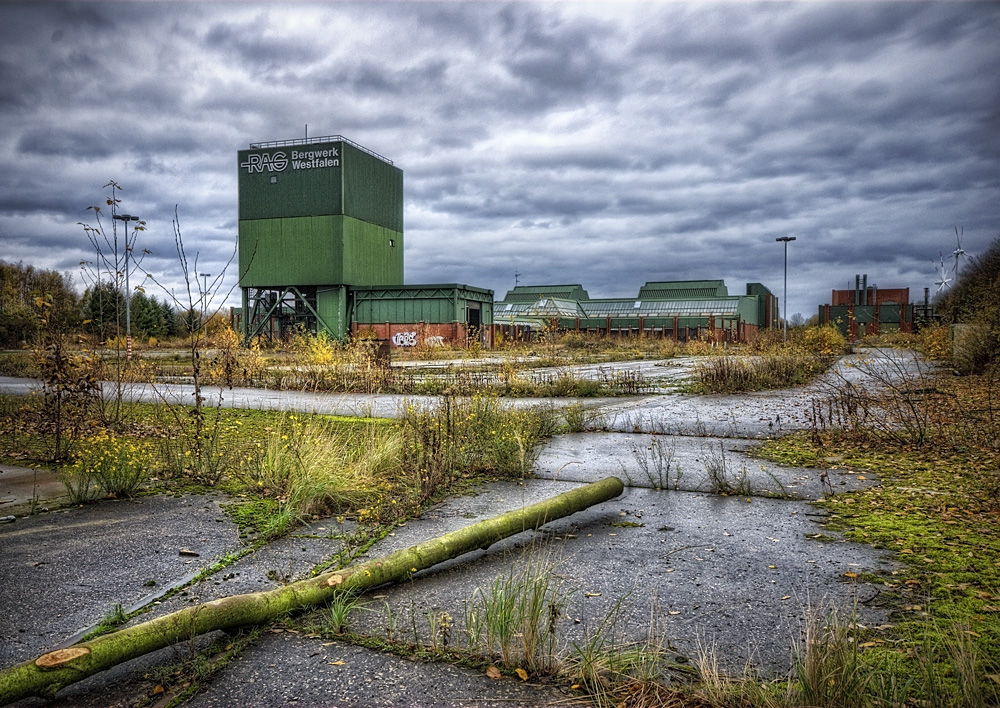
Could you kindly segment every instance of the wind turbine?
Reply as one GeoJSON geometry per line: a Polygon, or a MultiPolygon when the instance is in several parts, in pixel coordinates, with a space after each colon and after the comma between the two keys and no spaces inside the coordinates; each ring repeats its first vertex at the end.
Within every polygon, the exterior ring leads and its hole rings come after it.
{"type": "Polygon", "coordinates": [[[961,240],[961,236],[964,235],[964,227],[962,227],[961,234],[957,226],[955,228],[957,247],[952,254],[955,260],[955,263],[953,271],[955,279],[957,280],[959,273],[959,262],[960,258],[966,256],[966,253],[962,247],[961,240]]]}
{"type": "Polygon", "coordinates": [[[943,291],[950,288],[951,283],[953,279],[949,275],[943,259],[943,254],[940,255],[940,264],[938,271],[939,279],[934,283],[938,286],[935,294],[939,294],[943,291]]]}

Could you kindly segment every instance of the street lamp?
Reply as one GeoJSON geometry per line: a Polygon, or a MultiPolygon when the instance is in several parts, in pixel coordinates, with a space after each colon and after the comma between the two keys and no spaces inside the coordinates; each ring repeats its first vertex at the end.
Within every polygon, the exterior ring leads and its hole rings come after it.
{"type": "Polygon", "coordinates": [[[140,220],[138,216],[127,214],[114,214],[113,219],[124,222],[125,234],[125,268],[126,290],[126,359],[130,361],[132,352],[131,322],[130,315],[130,304],[131,296],[129,280],[129,253],[128,222],[140,220]]]}
{"type": "Polygon", "coordinates": [[[202,277],[204,286],[202,292],[202,300],[203,318],[205,321],[205,332],[206,342],[208,337],[207,330],[207,320],[205,317],[207,309],[207,278],[212,276],[211,274],[203,273],[196,273],[196,276],[202,277]]]}
{"type": "Polygon", "coordinates": [[[783,303],[785,316],[783,318],[784,333],[783,338],[787,343],[787,323],[788,319],[787,314],[787,275],[788,271],[787,264],[787,254],[788,242],[796,240],[796,237],[784,237],[776,238],[776,242],[784,242],[784,284],[783,303]]]}

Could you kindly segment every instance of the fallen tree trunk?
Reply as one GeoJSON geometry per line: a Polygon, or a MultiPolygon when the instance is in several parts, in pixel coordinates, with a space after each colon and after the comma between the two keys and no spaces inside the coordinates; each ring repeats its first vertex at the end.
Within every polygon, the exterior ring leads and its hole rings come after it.
{"type": "Polygon", "coordinates": [[[359,592],[382,585],[408,579],[413,573],[477,549],[484,549],[503,539],[616,497],[623,491],[623,483],[615,476],[580,487],[542,502],[478,522],[462,529],[377,559],[263,592],[232,596],[188,608],[60,650],[53,651],[0,672],[0,705],[6,705],[30,696],[53,697],[61,688],[134,658],[214,630],[224,630],[268,622],[288,612],[324,604],[341,592],[359,592]]]}

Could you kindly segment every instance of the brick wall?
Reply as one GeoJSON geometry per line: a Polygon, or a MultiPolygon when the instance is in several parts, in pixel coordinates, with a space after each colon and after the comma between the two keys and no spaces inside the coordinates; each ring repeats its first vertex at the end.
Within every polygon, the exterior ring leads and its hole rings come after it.
{"type": "MultiPolygon", "coordinates": [[[[459,322],[444,324],[410,323],[401,324],[396,323],[363,324],[354,322],[352,326],[352,333],[373,331],[376,338],[389,341],[392,348],[404,348],[434,346],[447,343],[465,346],[469,329],[465,323],[459,322]]],[[[487,348],[492,344],[489,340],[489,328],[487,328],[487,340],[485,344],[487,348]]]]}

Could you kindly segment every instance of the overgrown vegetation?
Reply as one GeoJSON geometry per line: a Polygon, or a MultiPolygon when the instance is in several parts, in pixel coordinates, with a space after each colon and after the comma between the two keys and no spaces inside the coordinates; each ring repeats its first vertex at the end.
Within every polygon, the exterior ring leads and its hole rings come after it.
{"type": "MultiPolygon", "coordinates": [[[[395,523],[427,502],[473,481],[488,478],[520,478],[528,473],[541,441],[557,429],[557,415],[545,408],[515,409],[495,397],[447,398],[436,406],[410,407],[399,421],[213,408],[214,417],[199,458],[186,441],[196,428],[189,409],[137,403],[136,418],[143,420],[117,432],[101,427],[101,420],[93,413],[81,423],[90,432],[65,464],[57,465],[75,504],[110,495],[125,496],[149,490],[212,486],[241,500],[231,513],[244,506],[253,511],[243,513],[245,525],[254,525],[256,538],[276,536],[317,515],[346,515],[368,524],[395,523]],[[178,422],[189,427],[178,431],[178,422]]],[[[38,398],[0,397],[0,452],[6,460],[20,464],[49,465],[52,434],[39,412],[43,402],[38,398]]]]}
{"type": "Polygon", "coordinates": [[[520,478],[528,475],[536,457],[539,443],[555,432],[557,424],[555,414],[534,409],[514,409],[494,396],[473,396],[469,399],[446,396],[434,406],[407,405],[401,420],[402,452],[403,465],[410,477],[419,480],[421,497],[426,500],[436,495],[439,488],[451,486],[462,475],[520,478]]]}
{"type": "Polygon", "coordinates": [[[148,481],[152,457],[149,442],[124,439],[103,430],[92,437],[83,440],[74,452],[72,464],[62,469],[60,476],[73,503],[86,503],[103,496],[118,498],[135,496],[148,481]]]}
{"type": "Polygon", "coordinates": [[[838,356],[846,352],[848,344],[840,331],[831,326],[793,329],[788,342],[781,341],[775,332],[762,332],[753,338],[743,354],[732,354],[705,358],[696,365],[696,378],[691,390],[703,393],[731,393],[792,387],[805,384],[828,369],[838,356]]]}
{"type": "Polygon", "coordinates": [[[77,329],[81,324],[80,299],[73,290],[71,278],[55,271],[40,269],[22,263],[12,264],[0,259],[0,348],[21,348],[35,341],[45,327],[37,311],[39,298],[47,298],[48,320],[63,332],[77,329]]]}
{"type": "Polygon", "coordinates": [[[877,629],[843,625],[819,644],[829,654],[824,660],[855,682],[851,701],[824,686],[817,675],[835,670],[822,665],[802,668],[802,698],[818,705],[860,705],[987,706],[1000,699],[1000,571],[995,560],[1000,557],[1000,456],[998,452],[1000,380],[996,366],[979,375],[953,377],[905,354],[861,361],[859,365],[882,385],[865,387],[847,378],[833,385],[827,396],[813,403],[813,431],[769,441],[759,450],[762,455],[781,463],[812,467],[839,467],[878,474],[882,484],[869,490],[830,496],[822,503],[832,514],[828,525],[850,539],[888,550],[899,563],[899,569],[884,578],[871,578],[877,603],[890,610],[891,624],[877,629]]]}
{"type": "Polygon", "coordinates": [[[967,326],[956,334],[955,368],[961,373],[983,373],[1000,362],[1000,237],[993,240],[985,252],[972,258],[965,264],[952,288],[944,293],[936,303],[937,311],[946,324],[960,323],[967,326]]]}

